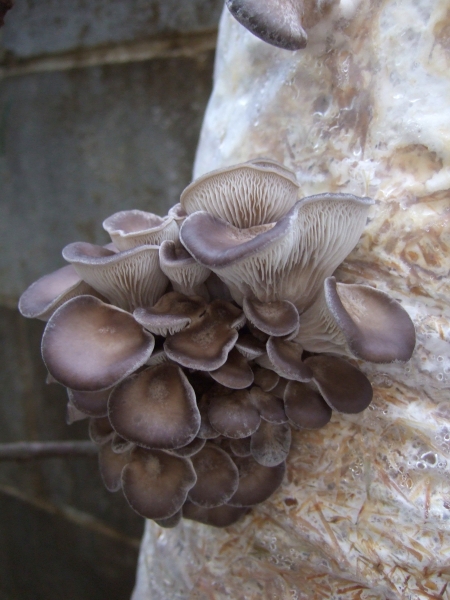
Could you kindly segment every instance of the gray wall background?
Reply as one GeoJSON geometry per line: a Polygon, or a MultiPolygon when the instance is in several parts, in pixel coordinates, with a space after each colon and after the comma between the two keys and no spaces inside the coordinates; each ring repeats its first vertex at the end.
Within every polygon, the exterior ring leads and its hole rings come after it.
{"type": "MultiPolygon", "coordinates": [[[[190,180],[201,121],[211,89],[216,28],[224,0],[17,0],[0,34],[0,441],[86,439],[86,422],[65,425],[65,392],[56,385],[47,386],[39,349],[43,323],[24,320],[15,309],[20,293],[38,277],[63,265],[61,249],[71,241],[108,242],[100,223],[114,211],[135,207],[164,215],[190,180]]],[[[94,458],[71,458],[0,464],[0,600],[116,600],[129,598],[133,585],[139,540],[144,523],[127,506],[121,494],[110,494],[103,489],[94,458]]]]}

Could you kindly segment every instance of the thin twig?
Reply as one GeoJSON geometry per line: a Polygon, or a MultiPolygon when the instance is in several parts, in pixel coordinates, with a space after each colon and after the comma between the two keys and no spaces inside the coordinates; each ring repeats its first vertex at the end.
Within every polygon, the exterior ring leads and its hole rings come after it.
{"type": "Polygon", "coordinates": [[[89,441],[59,441],[55,442],[21,442],[0,444],[0,460],[28,460],[58,457],[85,456],[96,456],[98,452],[97,446],[93,443],[89,441]]]}

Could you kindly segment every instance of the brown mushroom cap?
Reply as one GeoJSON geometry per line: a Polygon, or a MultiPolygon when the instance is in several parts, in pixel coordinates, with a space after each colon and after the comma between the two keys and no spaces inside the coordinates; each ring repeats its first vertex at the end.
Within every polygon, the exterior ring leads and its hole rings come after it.
{"type": "Polygon", "coordinates": [[[270,337],[266,346],[268,356],[276,371],[279,375],[288,379],[306,382],[311,380],[312,374],[310,368],[301,360],[302,356],[303,348],[295,342],[276,337],[270,337]]]}
{"type": "Polygon", "coordinates": [[[221,449],[212,445],[207,445],[191,459],[197,476],[196,484],[190,490],[188,496],[189,500],[195,504],[207,508],[211,508],[225,504],[233,495],[236,491],[238,486],[239,480],[238,470],[231,458],[221,449]]]}
{"type": "Polygon", "coordinates": [[[217,430],[213,428],[209,420],[208,412],[212,396],[208,394],[203,394],[198,402],[198,407],[201,417],[201,424],[196,437],[207,440],[208,439],[214,439],[219,438],[220,434],[217,430]]]}
{"type": "Polygon", "coordinates": [[[188,215],[198,211],[206,211],[213,216],[222,219],[238,228],[248,228],[258,225],[272,223],[282,217],[296,202],[299,187],[294,174],[286,169],[271,165],[267,161],[263,165],[250,162],[227,167],[210,172],[200,177],[193,182],[183,191],[180,201],[182,206],[188,215]]]}
{"type": "Polygon", "coordinates": [[[166,363],[145,370],[126,379],[112,393],[108,402],[109,418],[114,429],[124,438],[146,448],[159,449],[181,448],[193,441],[200,427],[200,414],[197,407],[195,393],[187,378],[178,366],[166,363]]]}
{"type": "Polygon", "coordinates": [[[284,410],[283,400],[270,393],[263,391],[259,386],[253,386],[250,390],[250,399],[252,403],[258,410],[262,419],[274,424],[282,424],[287,422],[287,417],[284,410]]]}
{"type": "Polygon", "coordinates": [[[269,302],[260,302],[256,299],[252,299],[245,297],[243,304],[243,310],[248,320],[259,329],[270,336],[284,336],[297,333],[299,326],[299,315],[297,310],[291,302],[282,300],[269,302]]]}
{"type": "Polygon", "coordinates": [[[197,437],[185,446],[175,449],[171,449],[170,452],[176,455],[181,457],[190,458],[202,450],[207,440],[197,437]]]}
{"type": "Polygon", "coordinates": [[[265,344],[260,340],[254,336],[250,333],[241,333],[240,331],[239,337],[234,347],[248,360],[253,360],[258,357],[265,353],[265,344]]]}
{"type": "Polygon", "coordinates": [[[251,437],[251,453],[254,459],[260,464],[267,467],[273,467],[285,461],[288,455],[291,443],[291,429],[289,424],[276,424],[265,421],[261,421],[260,427],[251,437]]]}
{"type": "Polygon", "coordinates": [[[236,456],[241,457],[246,457],[251,455],[251,436],[245,438],[231,439],[229,443],[231,452],[236,456]]]}
{"type": "Polygon", "coordinates": [[[205,312],[207,304],[204,299],[198,296],[193,296],[189,297],[179,292],[168,292],[161,297],[153,307],[149,308],[137,308],[133,314],[134,318],[144,327],[156,335],[166,336],[174,334],[188,326],[191,322],[199,317],[205,312]]]}
{"type": "Polygon", "coordinates": [[[122,486],[123,492],[132,509],[144,517],[150,519],[168,519],[180,510],[186,500],[188,492],[194,485],[196,481],[196,476],[190,460],[172,455],[163,451],[153,450],[149,451],[142,448],[135,448],[131,455],[131,460],[124,468],[122,472],[122,486]]]}
{"type": "Polygon", "coordinates": [[[206,289],[201,287],[211,273],[209,269],[201,265],[186,251],[184,247],[170,240],[166,240],[161,244],[159,253],[161,269],[170,280],[174,290],[189,296],[196,295],[203,291],[207,296],[206,289]]]}
{"type": "Polygon", "coordinates": [[[80,411],[87,415],[94,417],[105,417],[108,411],[107,406],[108,399],[113,389],[108,389],[95,392],[83,392],[67,389],[68,396],[70,403],[80,411]]]}
{"type": "Polygon", "coordinates": [[[37,318],[44,321],[48,320],[55,310],[71,298],[81,295],[91,295],[98,296],[97,292],[89,285],[81,279],[72,265],[68,265],[42,277],[30,285],[20,297],[18,307],[21,314],[27,318],[37,318]]]}
{"type": "Polygon", "coordinates": [[[172,528],[176,526],[180,522],[182,515],[182,511],[180,508],[180,510],[170,517],[165,519],[153,519],[155,523],[161,527],[166,528],[172,528]]]}
{"type": "Polygon", "coordinates": [[[80,277],[106,298],[114,305],[131,312],[137,307],[153,306],[158,299],[162,296],[168,284],[168,279],[159,267],[159,246],[153,245],[147,245],[141,246],[117,253],[100,246],[81,242],[70,244],[64,248],[62,253],[65,260],[73,265],[80,277]]]}
{"type": "Polygon", "coordinates": [[[91,418],[89,421],[89,435],[92,441],[97,444],[101,446],[111,441],[114,437],[115,433],[108,418],[106,416],[101,418],[91,418]]]}
{"type": "Polygon", "coordinates": [[[302,20],[304,9],[304,3],[299,0],[226,0],[226,4],[231,13],[239,23],[248,29],[251,33],[265,42],[277,47],[287,50],[296,50],[304,48],[307,43],[307,35],[302,26],[302,20]]]}
{"type": "Polygon", "coordinates": [[[279,381],[280,377],[272,370],[267,368],[259,367],[255,367],[254,370],[254,381],[255,385],[259,386],[263,391],[268,392],[275,388],[279,381]]]}
{"type": "Polygon", "coordinates": [[[233,507],[228,505],[224,505],[210,509],[198,506],[187,501],[183,507],[183,517],[192,520],[208,525],[220,528],[230,526],[247,514],[248,508],[233,507]]]}
{"type": "Polygon", "coordinates": [[[267,467],[262,465],[255,461],[253,457],[242,457],[233,459],[239,471],[239,485],[237,491],[227,503],[232,506],[243,507],[253,506],[260,503],[268,499],[278,488],[281,484],[285,473],[285,463],[281,463],[273,467],[267,467]]]}
{"type": "Polygon", "coordinates": [[[342,413],[358,413],[367,408],[372,400],[373,394],[372,386],[366,376],[358,369],[346,361],[338,357],[323,355],[318,355],[306,359],[305,363],[311,368],[313,375],[313,379],[317,386],[323,398],[332,409],[342,413]]]}
{"type": "Polygon", "coordinates": [[[68,301],[54,313],[47,324],[42,340],[42,356],[48,370],[56,380],[72,390],[93,392],[113,387],[145,363],[150,356],[154,346],[154,337],[142,329],[129,313],[107,304],[91,296],[80,296],[68,301]]]}
{"type": "Polygon", "coordinates": [[[103,223],[103,227],[109,234],[114,244],[121,252],[136,247],[146,245],[159,245],[165,240],[174,240],[178,239],[178,226],[172,216],[161,217],[152,213],[139,210],[128,210],[118,212],[107,218],[103,223]]]}
{"type": "Polygon", "coordinates": [[[285,411],[290,423],[296,428],[309,429],[315,429],[323,427],[330,421],[332,414],[332,410],[324,400],[321,395],[306,384],[295,381],[291,381],[287,384],[284,396],[285,411]]]}
{"type": "Polygon", "coordinates": [[[258,429],[261,420],[258,410],[251,404],[249,393],[245,390],[240,390],[224,396],[216,395],[210,400],[208,415],[209,420],[213,428],[221,434],[230,438],[237,438],[248,437],[258,429]]]}
{"type": "Polygon", "coordinates": [[[99,470],[104,484],[107,490],[111,492],[115,492],[119,490],[122,484],[121,479],[122,470],[132,457],[130,452],[117,453],[113,451],[110,443],[106,443],[99,449],[99,470]]]}
{"type": "Polygon", "coordinates": [[[370,286],[362,285],[337,283],[334,277],[328,277],[324,283],[326,301],[329,309],[337,324],[345,335],[348,344],[354,355],[365,360],[378,363],[384,363],[396,361],[406,361],[411,358],[415,345],[415,329],[410,317],[400,304],[386,294],[370,286]]]}
{"type": "Polygon", "coordinates": [[[234,348],[233,348],[228,355],[227,361],[218,369],[210,372],[211,377],[217,382],[231,389],[243,389],[249,387],[253,382],[254,377],[253,372],[244,356],[234,348]]]}

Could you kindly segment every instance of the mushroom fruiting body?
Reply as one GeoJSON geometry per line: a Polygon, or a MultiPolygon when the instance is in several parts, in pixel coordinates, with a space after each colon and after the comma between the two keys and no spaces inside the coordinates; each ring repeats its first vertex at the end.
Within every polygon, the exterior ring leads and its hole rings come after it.
{"type": "Polygon", "coordinates": [[[72,264],[42,278],[23,293],[19,306],[23,316],[49,319],[42,339],[42,353],[51,380],[68,387],[68,422],[88,417],[90,438],[100,446],[99,465],[104,484],[110,492],[121,489],[133,510],[165,527],[175,527],[182,516],[219,527],[227,526],[244,516],[251,506],[266,501],[281,484],[291,443],[291,430],[316,429],[327,425],[333,412],[354,414],[363,410],[372,402],[372,387],[366,376],[350,360],[355,358],[377,362],[407,361],[414,350],[415,329],[406,311],[387,294],[365,285],[337,283],[332,273],[355,246],[363,230],[372,200],[347,194],[324,194],[298,199],[299,184],[289,169],[269,159],[257,159],[204,175],[185,188],[180,201],[164,218],[141,211],[121,211],[103,222],[114,243],[105,247],[79,242],[65,247],[63,257],[72,264]]]}

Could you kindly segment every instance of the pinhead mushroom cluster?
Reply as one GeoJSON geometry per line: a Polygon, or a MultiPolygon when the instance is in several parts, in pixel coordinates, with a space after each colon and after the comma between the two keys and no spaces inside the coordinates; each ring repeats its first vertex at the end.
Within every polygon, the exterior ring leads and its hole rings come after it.
{"type": "Polygon", "coordinates": [[[293,173],[279,164],[264,158],[205,174],[184,189],[180,202],[163,218],[137,210],[118,212],[103,223],[113,242],[104,247],[81,242],[68,245],[62,252],[69,265],[36,281],[21,296],[19,307],[23,315],[48,321],[42,340],[42,354],[51,379],[68,388],[68,421],[90,418],[90,436],[99,446],[100,472],[108,491],[122,490],[133,510],[167,528],[175,525],[182,516],[221,528],[235,522],[253,506],[266,500],[281,485],[291,442],[291,429],[315,429],[327,425],[333,413],[359,413],[370,404],[373,390],[368,379],[349,359],[355,358],[377,362],[407,361],[415,346],[415,329],[406,311],[388,295],[368,286],[337,283],[332,273],[355,246],[364,227],[371,200],[347,194],[322,194],[298,200],[299,186],[293,173]]]}

